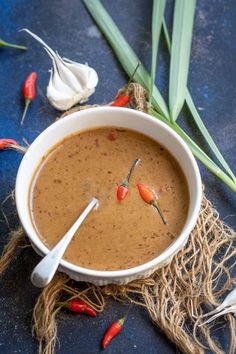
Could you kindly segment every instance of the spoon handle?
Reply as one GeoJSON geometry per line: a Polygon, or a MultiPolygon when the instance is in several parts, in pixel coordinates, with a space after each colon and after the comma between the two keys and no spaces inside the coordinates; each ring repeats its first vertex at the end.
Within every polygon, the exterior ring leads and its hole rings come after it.
{"type": "Polygon", "coordinates": [[[84,220],[94,207],[98,205],[98,200],[94,197],[89,203],[85,209],[76,221],[61,240],[57,244],[39,263],[34,269],[31,275],[31,281],[34,286],[41,288],[46,286],[52,279],[59,265],[60,261],[64,254],[70,242],[78,229],[84,220]]]}

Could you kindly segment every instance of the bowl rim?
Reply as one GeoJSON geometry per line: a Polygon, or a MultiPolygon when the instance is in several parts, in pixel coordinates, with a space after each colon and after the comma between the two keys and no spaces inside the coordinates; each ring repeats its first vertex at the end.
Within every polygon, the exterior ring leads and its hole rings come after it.
{"type": "MultiPolygon", "coordinates": [[[[28,227],[28,223],[21,207],[21,205],[19,193],[21,181],[23,177],[23,172],[24,162],[28,157],[31,150],[35,145],[40,143],[40,141],[44,135],[52,132],[56,126],[64,125],[66,121],[70,122],[73,117],[85,112],[88,114],[92,111],[93,113],[105,111],[124,113],[133,115],[137,115],[159,126],[169,134],[173,136],[184,149],[192,165],[196,180],[196,198],[193,210],[190,216],[189,222],[185,226],[185,230],[180,233],[176,240],[165,249],[161,254],[147,262],[132,268],[110,271],[97,270],[81,267],[62,259],[60,262],[60,266],[74,272],[82,275],[95,277],[98,278],[124,278],[129,277],[156,267],[175,254],[188,238],[196,223],[201,204],[202,190],[202,184],[199,169],[196,161],[190,149],[180,136],[166,124],[155,118],[145,113],[127,108],[104,106],[106,107],[94,107],[72,113],[62,119],[56,121],[40,133],[30,146],[22,160],[19,167],[16,179],[15,190],[16,206],[20,221],[26,233],[31,241],[41,253],[46,255],[49,251],[45,244],[41,241],[35,230],[33,236],[28,227]]],[[[29,190],[27,190],[27,195],[28,197],[29,190]]],[[[30,222],[32,226],[31,219],[30,222]]]]}

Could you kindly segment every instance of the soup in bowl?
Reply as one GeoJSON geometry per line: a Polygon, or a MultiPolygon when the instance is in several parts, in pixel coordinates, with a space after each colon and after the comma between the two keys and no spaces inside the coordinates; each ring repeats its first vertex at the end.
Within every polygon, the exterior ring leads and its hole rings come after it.
{"type": "Polygon", "coordinates": [[[23,159],[18,172],[16,183],[16,198],[17,208],[21,222],[36,252],[44,256],[63,236],[77,218],[92,197],[99,198],[99,208],[91,212],[74,237],[61,261],[59,270],[63,271],[76,280],[84,280],[100,285],[110,283],[124,284],[134,279],[147,277],[156,269],[168,263],[176,252],[185,244],[190,233],[196,222],[201,200],[201,180],[196,162],[189,149],[179,136],[163,123],[146,114],[125,108],[101,107],[74,113],[54,123],[33,142],[23,159]],[[117,188],[120,186],[128,188],[128,193],[122,201],[117,200],[117,188]],[[126,177],[133,163],[138,159],[140,163],[133,170],[127,186],[126,177]],[[144,187],[152,197],[148,200],[145,199],[140,187],[144,187]]]}

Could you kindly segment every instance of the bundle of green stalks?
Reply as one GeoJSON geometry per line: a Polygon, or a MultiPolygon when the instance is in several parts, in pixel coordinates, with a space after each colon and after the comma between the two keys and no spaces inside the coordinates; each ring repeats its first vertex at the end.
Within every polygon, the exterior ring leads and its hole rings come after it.
{"type": "Polygon", "coordinates": [[[152,57],[151,74],[147,71],[99,0],[83,0],[87,8],[91,15],[111,46],[114,52],[126,73],[130,77],[139,63],[139,66],[133,78],[134,81],[141,84],[148,92],[149,96],[149,104],[148,113],[165,123],[178,133],[187,144],[197,159],[201,161],[205,166],[236,193],[236,178],[234,174],[214,142],[198,112],[187,86],[191,48],[193,26],[196,2],[195,0],[175,0],[172,35],[172,39],[170,39],[165,20],[164,15],[166,4],[166,0],[153,0],[152,23],[152,57]],[[167,105],[162,95],[155,84],[157,56],[161,33],[163,33],[170,55],[169,96],[169,101],[167,105]],[[196,125],[209,147],[214,157],[214,160],[207,155],[200,146],[195,143],[192,139],[180,126],[177,121],[184,106],[186,105],[196,125]]]}

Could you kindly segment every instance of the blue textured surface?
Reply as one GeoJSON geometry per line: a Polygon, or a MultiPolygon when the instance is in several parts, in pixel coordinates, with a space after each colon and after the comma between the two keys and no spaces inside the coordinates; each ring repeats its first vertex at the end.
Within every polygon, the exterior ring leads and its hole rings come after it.
{"type": "MultiPolygon", "coordinates": [[[[127,80],[106,42],[96,30],[93,23],[81,1],[73,0],[28,1],[24,0],[1,0],[0,23],[0,37],[10,41],[27,45],[29,49],[26,53],[9,49],[0,49],[0,136],[14,138],[21,141],[24,136],[30,143],[44,129],[54,121],[57,113],[48,103],[44,93],[49,77],[50,60],[40,46],[25,33],[18,33],[19,29],[26,27],[38,34],[62,55],[80,62],[87,62],[98,71],[100,81],[96,92],[91,98],[90,103],[103,103],[111,100],[117,91],[127,80]],[[24,79],[33,69],[38,72],[37,91],[37,98],[30,108],[23,128],[19,125],[23,108],[23,102],[21,98],[21,86],[24,79]]],[[[189,82],[191,92],[209,130],[231,166],[235,168],[236,158],[236,120],[236,69],[235,65],[236,51],[236,6],[234,0],[213,0],[209,2],[199,1],[195,24],[189,82]]],[[[19,353],[37,353],[37,343],[31,336],[31,319],[33,305],[40,291],[31,286],[29,279],[30,273],[39,259],[30,248],[26,248],[1,281],[0,296],[0,353],[6,354],[19,353]]],[[[104,313],[95,319],[63,313],[58,316],[60,345],[56,353],[65,354],[88,354],[100,352],[100,340],[109,323],[124,314],[124,306],[110,301],[104,313]]],[[[144,63],[149,66],[151,44],[150,35],[151,1],[144,0],[127,1],[123,0],[111,1],[105,0],[104,4],[144,63]]],[[[142,309],[133,308],[124,331],[105,352],[110,353],[175,353],[176,349],[152,324],[148,316],[142,309]]],[[[218,209],[222,218],[236,229],[235,211],[236,199],[232,192],[201,166],[201,171],[207,194],[218,209]]],[[[0,155],[0,201],[4,199],[14,187],[16,173],[22,156],[8,150],[0,155]]],[[[159,58],[158,67],[159,88],[166,93],[168,72],[164,63],[168,63],[168,55],[162,42],[162,52],[159,58]]],[[[215,333],[226,352],[228,347],[228,334],[221,328],[215,333]]],[[[197,134],[194,124],[190,124],[187,115],[183,120],[183,126],[188,120],[188,130],[201,145],[206,146],[197,134]]],[[[8,202],[7,211],[12,226],[17,224],[14,208],[8,202]]],[[[7,239],[8,228],[0,222],[1,249],[7,239]]],[[[168,18],[172,15],[169,7],[168,18]]]]}

